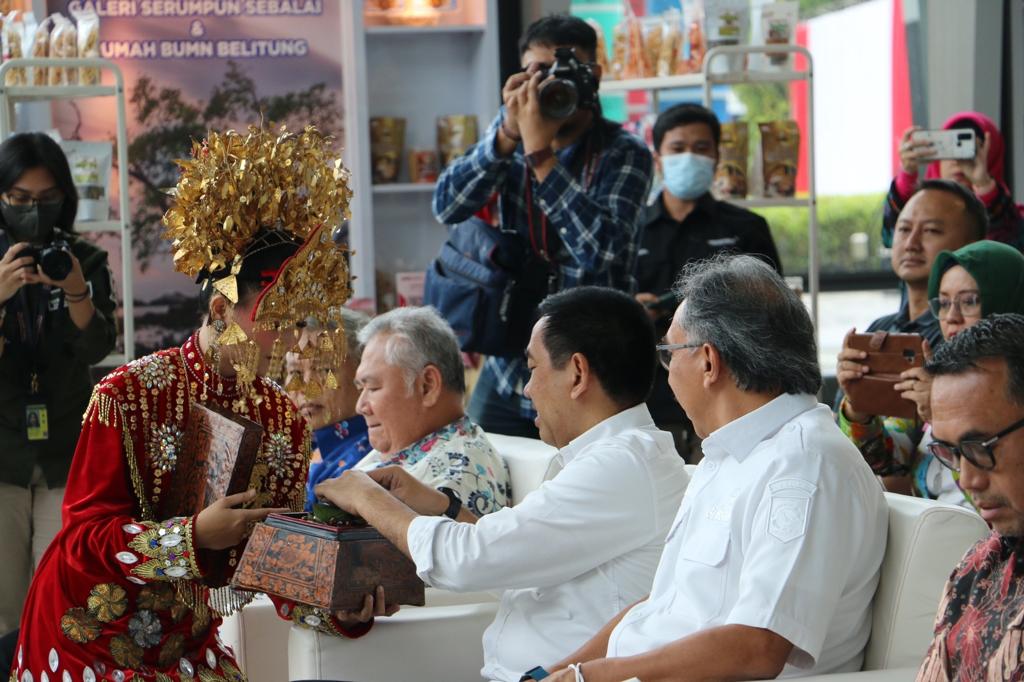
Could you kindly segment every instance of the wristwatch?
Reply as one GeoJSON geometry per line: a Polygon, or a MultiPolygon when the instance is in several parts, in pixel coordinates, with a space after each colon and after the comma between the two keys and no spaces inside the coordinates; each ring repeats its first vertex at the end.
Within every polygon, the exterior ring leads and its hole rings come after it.
{"type": "Polygon", "coordinates": [[[537,666],[523,674],[519,682],[528,682],[532,680],[541,680],[549,676],[549,673],[542,666],[537,666]]]}
{"type": "Polygon", "coordinates": [[[531,168],[535,168],[554,156],[553,151],[549,148],[544,148],[524,155],[527,165],[531,168]]]}
{"type": "Polygon", "coordinates": [[[449,503],[448,507],[443,513],[443,515],[451,519],[456,519],[462,507],[462,502],[457,492],[450,488],[446,487],[439,487],[437,490],[449,498],[449,503]]]}

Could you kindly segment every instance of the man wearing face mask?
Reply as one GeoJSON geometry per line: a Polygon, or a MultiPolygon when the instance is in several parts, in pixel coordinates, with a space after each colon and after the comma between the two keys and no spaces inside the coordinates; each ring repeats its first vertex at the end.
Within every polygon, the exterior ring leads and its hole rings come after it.
{"type": "MultiPolygon", "coordinates": [[[[638,301],[646,306],[659,334],[664,335],[678,302],[671,292],[679,272],[688,263],[709,258],[723,252],[741,253],[759,256],[781,273],[781,262],[767,223],[761,216],[739,207],[715,199],[710,192],[717,162],[721,131],[719,121],[713,112],[703,106],[688,103],[674,106],[660,114],[653,129],[654,159],[664,185],[659,197],[647,207],[641,246],[637,259],[638,301]]],[[[657,426],[674,433],[680,453],[697,453],[697,443],[690,422],[669,389],[666,370],[659,367],[648,405],[657,426]]]]}
{"type": "Polygon", "coordinates": [[[34,568],[61,525],[61,502],[84,411],[93,388],[89,369],[109,354],[116,343],[115,305],[106,252],[72,234],[78,199],[68,163],[59,145],[45,134],[17,134],[0,145],[0,535],[5,541],[5,560],[0,565],[0,635],[16,628],[34,568]],[[42,258],[48,247],[53,258],[42,258]]]}

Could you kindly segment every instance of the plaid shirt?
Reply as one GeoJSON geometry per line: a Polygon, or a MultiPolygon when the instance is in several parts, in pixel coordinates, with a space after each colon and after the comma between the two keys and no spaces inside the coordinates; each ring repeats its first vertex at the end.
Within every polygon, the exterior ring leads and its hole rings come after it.
{"type": "MultiPolygon", "coordinates": [[[[568,169],[577,153],[587,153],[583,139],[556,153],[558,162],[542,184],[528,172],[521,146],[511,155],[503,158],[495,153],[495,141],[503,116],[503,109],[491,124],[482,139],[464,155],[448,166],[440,178],[433,199],[433,211],[440,223],[455,224],[468,220],[498,192],[501,229],[529,236],[525,181],[530,181],[536,220],[543,214],[562,242],[558,290],[584,285],[606,286],[632,293],[636,290],[635,268],[643,211],[652,176],[652,156],[640,139],[617,127],[610,132],[595,164],[583,164],[578,178],[568,169]]],[[[490,358],[486,361],[498,379],[498,394],[507,398],[517,395],[524,418],[536,415],[531,402],[521,394],[529,376],[524,358],[490,358]]]]}

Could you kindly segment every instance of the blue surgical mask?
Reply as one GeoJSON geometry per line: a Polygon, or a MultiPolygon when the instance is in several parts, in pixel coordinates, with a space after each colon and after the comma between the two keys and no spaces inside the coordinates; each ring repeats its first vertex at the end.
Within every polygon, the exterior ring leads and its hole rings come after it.
{"type": "Polygon", "coordinates": [[[708,192],[712,184],[716,164],[716,160],[706,156],[689,152],[661,156],[665,188],[674,196],[683,200],[693,200],[708,192]]]}

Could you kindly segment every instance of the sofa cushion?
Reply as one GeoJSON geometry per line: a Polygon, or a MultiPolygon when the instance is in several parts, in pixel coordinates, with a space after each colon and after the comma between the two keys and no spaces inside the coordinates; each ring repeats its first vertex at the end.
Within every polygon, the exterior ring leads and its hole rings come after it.
{"type": "Polygon", "coordinates": [[[922,661],[932,638],[933,623],[945,581],[968,548],[990,531],[978,514],[959,507],[897,494],[886,493],[889,510],[888,544],[882,566],[880,581],[874,598],[872,631],[865,655],[864,670],[915,667],[922,661]]]}
{"type": "Polygon", "coordinates": [[[513,505],[518,504],[527,494],[540,486],[543,482],[552,478],[560,469],[555,457],[557,449],[537,439],[488,433],[487,438],[508,466],[512,490],[513,505]]]}

